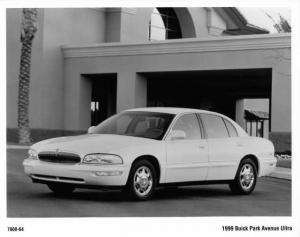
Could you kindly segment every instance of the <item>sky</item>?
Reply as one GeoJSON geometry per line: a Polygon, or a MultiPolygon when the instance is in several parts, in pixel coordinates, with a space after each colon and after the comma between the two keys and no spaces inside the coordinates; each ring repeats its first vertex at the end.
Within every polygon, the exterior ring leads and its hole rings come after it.
{"type": "Polygon", "coordinates": [[[238,9],[250,24],[266,29],[270,31],[270,33],[277,33],[276,29],[273,27],[274,23],[266,14],[270,15],[277,23],[279,20],[279,14],[285,18],[290,24],[291,26],[291,12],[290,8],[238,8],[238,9]]]}

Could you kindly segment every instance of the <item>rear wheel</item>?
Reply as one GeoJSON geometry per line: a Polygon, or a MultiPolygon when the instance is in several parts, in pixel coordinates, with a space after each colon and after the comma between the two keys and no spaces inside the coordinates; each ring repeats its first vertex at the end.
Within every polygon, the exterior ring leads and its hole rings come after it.
{"type": "Polygon", "coordinates": [[[247,158],[243,160],[242,160],[237,171],[237,173],[233,182],[229,184],[230,188],[234,194],[242,194],[246,195],[251,193],[254,189],[256,185],[257,177],[257,168],[255,164],[251,159],[247,158]]]}
{"type": "Polygon", "coordinates": [[[155,169],[151,162],[150,162],[146,160],[141,160],[135,163],[134,163],[131,169],[127,183],[125,192],[132,198],[136,200],[140,200],[141,201],[150,199],[153,196],[155,189],[157,181],[155,169]]]}
{"type": "Polygon", "coordinates": [[[57,183],[59,184],[50,183],[52,184],[47,184],[50,190],[54,192],[55,194],[60,195],[67,195],[72,193],[75,189],[73,186],[67,184],[63,184],[57,183]]]}

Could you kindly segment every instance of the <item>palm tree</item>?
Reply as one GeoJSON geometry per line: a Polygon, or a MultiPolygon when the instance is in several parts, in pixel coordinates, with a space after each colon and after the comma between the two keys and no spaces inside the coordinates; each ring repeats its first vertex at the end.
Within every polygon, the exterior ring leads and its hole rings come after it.
{"type": "Polygon", "coordinates": [[[19,78],[18,106],[18,135],[20,144],[29,144],[31,141],[30,135],[29,120],[29,116],[28,112],[29,106],[30,76],[31,56],[33,38],[37,30],[37,8],[24,8],[22,12],[21,37],[20,39],[22,44],[20,61],[19,78]]]}
{"type": "Polygon", "coordinates": [[[280,25],[281,32],[291,32],[291,26],[287,20],[287,18],[286,20],[283,16],[279,15],[280,19],[279,25],[280,25]]]}
{"type": "Polygon", "coordinates": [[[273,17],[269,14],[267,12],[263,11],[267,16],[273,23],[273,27],[277,30],[278,33],[287,33],[291,32],[291,26],[286,18],[284,18],[281,14],[277,14],[279,15],[279,21],[275,21],[273,17]]]}

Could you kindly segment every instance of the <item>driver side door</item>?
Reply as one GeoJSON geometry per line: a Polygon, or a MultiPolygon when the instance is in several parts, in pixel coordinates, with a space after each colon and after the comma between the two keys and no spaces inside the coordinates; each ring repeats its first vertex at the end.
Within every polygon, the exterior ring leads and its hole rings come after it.
{"type": "Polygon", "coordinates": [[[204,139],[201,129],[199,121],[196,115],[192,113],[188,113],[180,116],[175,122],[173,126],[170,131],[169,135],[166,140],[167,161],[166,170],[166,182],[169,183],[180,182],[197,181],[201,181],[206,179],[208,167],[208,145],[206,139],[204,139]],[[172,139],[172,134],[171,136],[173,130],[178,130],[182,131],[185,136],[179,139],[172,139]]]}

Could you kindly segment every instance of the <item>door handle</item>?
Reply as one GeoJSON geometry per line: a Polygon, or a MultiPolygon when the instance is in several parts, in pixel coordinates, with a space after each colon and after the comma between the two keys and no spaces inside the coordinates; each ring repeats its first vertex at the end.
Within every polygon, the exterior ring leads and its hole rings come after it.
{"type": "Polygon", "coordinates": [[[239,147],[243,147],[243,144],[241,143],[237,143],[238,148],[239,147]]]}
{"type": "Polygon", "coordinates": [[[199,145],[198,147],[201,149],[205,149],[207,147],[204,145],[199,145]]]}

